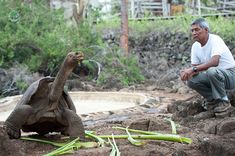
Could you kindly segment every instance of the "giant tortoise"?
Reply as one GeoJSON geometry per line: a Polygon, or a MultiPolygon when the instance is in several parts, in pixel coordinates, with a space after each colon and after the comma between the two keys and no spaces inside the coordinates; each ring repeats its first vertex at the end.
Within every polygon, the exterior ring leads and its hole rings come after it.
{"type": "Polygon", "coordinates": [[[26,91],[21,99],[17,104],[15,108],[5,122],[5,128],[10,139],[16,139],[21,137],[21,129],[25,132],[36,132],[40,135],[47,134],[51,132],[61,132],[61,134],[70,136],[71,137],[80,137],[80,139],[85,139],[84,127],[81,118],[76,114],[76,110],[74,105],[68,93],[64,90],[64,86],[70,74],[78,62],[82,61],[84,57],[83,53],[70,52],[68,53],[55,78],[51,77],[44,77],[33,83],[29,87],[26,91]]]}

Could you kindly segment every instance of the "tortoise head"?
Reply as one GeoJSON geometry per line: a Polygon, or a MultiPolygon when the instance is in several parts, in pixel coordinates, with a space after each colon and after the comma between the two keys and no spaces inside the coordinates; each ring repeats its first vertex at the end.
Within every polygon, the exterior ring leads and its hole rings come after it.
{"type": "Polygon", "coordinates": [[[67,65],[71,66],[75,66],[84,59],[84,54],[81,52],[69,52],[67,55],[66,59],[67,65]]]}

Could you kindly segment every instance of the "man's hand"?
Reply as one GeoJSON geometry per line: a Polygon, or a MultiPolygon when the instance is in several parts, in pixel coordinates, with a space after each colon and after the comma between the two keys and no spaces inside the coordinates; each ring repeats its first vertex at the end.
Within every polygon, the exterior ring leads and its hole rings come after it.
{"type": "Polygon", "coordinates": [[[194,70],[193,72],[192,68],[188,68],[183,70],[180,72],[180,77],[182,81],[186,81],[190,79],[190,77],[194,75],[194,70]]]}

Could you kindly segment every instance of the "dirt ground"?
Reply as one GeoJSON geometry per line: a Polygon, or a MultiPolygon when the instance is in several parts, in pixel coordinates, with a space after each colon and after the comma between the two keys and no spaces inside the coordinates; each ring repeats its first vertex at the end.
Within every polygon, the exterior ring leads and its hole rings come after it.
{"type": "MultiPolygon", "coordinates": [[[[86,130],[95,131],[97,135],[125,134],[125,132],[120,130],[116,130],[111,127],[115,126],[128,127],[130,128],[149,131],[154,131],[166,134],[171,134],[171,124],[165,119],[170,117],[179,125],[177,128],[177,133],[181,136],[190,138],[193,140],[192,144],[186,144],[174,142],[158,140],[147,140],[145,145],[141,146],[134,146],[126,139],[117,139],[115,140],[122,156],[205,156],[235,156],[235,118],[233,112],[228,116],[220,118],[208,115],[198,118],[199,114],[206,111],[201,111],[199,105],[203,100],[194,94],[179,94],[167,93],[163,91],[147,91],[153,97],[157,97],[158,100],[151,100],[142,105],[136,107],[123,110],[104,112],[100,113],[86,114],[81,115],[86,130]]],[[[20,140],[10,140],[5,132],[3,128],[3,122],[0,125],[0,155],[5,156],[38,156],[46,154],[56,149],[54,146],[30,141],[20,140]]],[[[106,156],[110,155],[111,147],[107,145],[106,147],[99,147],[87,149],[80,149],[70,155],[91,156],[106,156]]],[[[53,134],[40,138],[46,140],[54,140],[59,142],[64,137],[59,134],[53,134]]],[[[31,136],[28,134],[24,133],[23,136],[31,136]]]]}

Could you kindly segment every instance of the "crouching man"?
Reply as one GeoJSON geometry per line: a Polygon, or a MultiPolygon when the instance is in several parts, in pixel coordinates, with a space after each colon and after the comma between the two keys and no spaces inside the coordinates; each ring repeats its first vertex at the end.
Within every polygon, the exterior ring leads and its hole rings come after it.
{"type": "Polygon", "coordinates": [[[191,23],[191,31],[194,42],[191,49],[191,61],[192,67],[182,70],[180,74],[181,81],[187,81],[187,85],[192,89],[196,91],[206,99],[205,107],[209,110],[213,110],[216,116],[227,112],[231,109],[231,105],[225,90],[234,89],[235,87],[235,62],[233,57],[229,49],[224,42],[218,35],[212,34],[210,32],[209,26],[206,20],[200,17],[191,23]]]}

